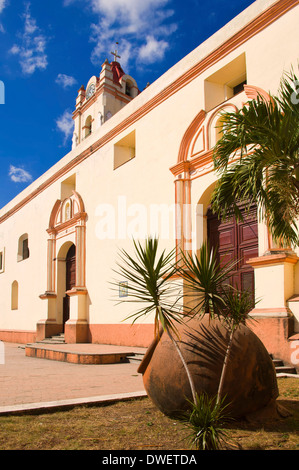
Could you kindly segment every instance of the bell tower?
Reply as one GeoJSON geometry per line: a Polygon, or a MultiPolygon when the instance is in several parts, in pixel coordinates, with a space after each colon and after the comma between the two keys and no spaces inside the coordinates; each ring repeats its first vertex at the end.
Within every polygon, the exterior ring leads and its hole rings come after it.
{"type": "Polygon", "coordinates": [[[135,80],[124,72],[119,62],[116,60],[121,58],[116,51],[111,53],[115,58],[110,64],[107,58],[102,66],[100,75],[91,77],[86,86],[82,85],[78,92],[75,111],[73,112],[74,126],[73,142],[72,149],[86,139],[109,119],[140,93],[135,80]]]}

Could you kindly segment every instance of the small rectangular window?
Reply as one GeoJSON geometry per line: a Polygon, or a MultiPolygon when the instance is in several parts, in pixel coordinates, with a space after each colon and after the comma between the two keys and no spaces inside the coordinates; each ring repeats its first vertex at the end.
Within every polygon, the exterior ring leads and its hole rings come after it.
{"type": "Polygon", "coordinates": [[[23,259],[25,259],[29,258],[29,251],[28,242],[28,238],[27,238],[23,240],[23,259]]]}
{"type": "Polygon", "coordinates": [[[129,161],[134,158],[135,158],[136,149],[135,140],[135,131],[133,131],[114,145],[114,169],[116,169],[125,163],[129,161]]]}
{"type": "Polygon", "coordinates": [[[0,273],[4,272],[5,257],[5,253],[4,248],[0,250],[0,273]]]}
{"type": "Polygon", "coordinates": [[[62,201],[72,196],[73,192],[73,190],[76,190],[76,174],[73,174],[63,181],[61,183],[61,193],[60,197],[62,201]]]}
{"type": "Polygon", "coordinates": [[[207,112],[241,92],[245,83],[246,83],[247,77],[246,58],[245,53],[243,53],[205,79],[204,85],[205,89],[205,109],[207,112]]]}
{"type": "Polygon", "coordinates": [[[11,310],[18,310],[18,288],[18,283],[19,282],[15,281],[12,283],[11,292],[11,310]]]}
{"type": "Polygon", "coordinates": [[[18,243],[17,261],[19,262],[23,260],[28,259],[30,254],[29,249],[28,234],[26,233],[19,238],[18,243]]]}
{"type": "Polygon", "coordinates": [[[233,92],[234,96],[239,93],[243,91],[244,89],[244,85],[246,85],[246,80],[244,81],[239,84],[235,86],[234,85],[233,92]]]}

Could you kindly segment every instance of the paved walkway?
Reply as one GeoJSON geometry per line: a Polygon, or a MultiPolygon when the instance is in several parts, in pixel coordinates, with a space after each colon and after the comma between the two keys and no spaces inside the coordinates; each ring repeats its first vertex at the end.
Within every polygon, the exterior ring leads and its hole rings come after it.
{"type": "MultiPolygon", "coordinates": [[[[19,411],[72,406],[78,404],[97,403],[146,395],[144,388],[141,374],[137,373],[138,364],[129,363],[96,365],[73,364],[69,363],[29,357],[25,356],[24,345],[9,343],[4,343],[4,359],[0,364],[0,414],[19,411]]],[[[113,350],[122,351],[145,352],[144,348],[131,348],[116,346],[91,344],[76,346],[76,349],[83,349],[87,352],[109,352],[113,350]]]]}

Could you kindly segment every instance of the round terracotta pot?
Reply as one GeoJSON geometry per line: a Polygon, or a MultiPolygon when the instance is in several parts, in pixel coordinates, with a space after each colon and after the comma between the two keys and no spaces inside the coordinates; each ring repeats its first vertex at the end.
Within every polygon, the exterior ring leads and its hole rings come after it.
{"type": "MultiPolygon", "coordinates": [[[[241,417],[263,408],[278,397],[278,390],[275,369],[268,352],[260,340],[248,327],[241,325],[235,332],[226,372],[223,393],[229,406],[230,414],[234,417],[241,417]]],[[[211,397],[217,394],[225,353],[229,339],[229,332],[219,320],[210,320],[209,315],[199,318],[195,318],[182,325],[178,326],[180,337],[179,346],[191,372],[198,395],[205,392],[211,397]]],[[[143,376],[143,380],[146,392],[155,405],[165,414],[170,416],[187,408],[188,404],[186,398],[192,401],[192,395],[187,375],[175,347],[166,333],[162,333],[150,346],[138,370],[143,376]]]]}

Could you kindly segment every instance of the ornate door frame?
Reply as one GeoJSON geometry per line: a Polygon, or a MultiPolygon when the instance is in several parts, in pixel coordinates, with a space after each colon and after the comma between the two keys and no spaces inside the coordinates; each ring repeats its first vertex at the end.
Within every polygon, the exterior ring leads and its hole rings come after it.
{"type": "Polygon", "coordinates": [[[83,201],[78,192],[73,191],[71,196],[63,200],[57,200],[54,205],[50,217],[49,226],[47,230],[49,236],[48,240],[47,257],[47,287],[45,293],[41,294],[40,298],[46,301],[46,318],[38,322],[37,327],[37,338],[42,339],[62,331],[62,325],[57,322],[57,268],[59,245],[71,241],[76,245],[76,285],[70,290],[66,292],[70,298],[70,319],[66,322],[65,329],[65,341],[71,343],[86,342],[88,326],[86,316],[86,301],[87,289],[85,283],[86,247],[86,214],[83,201]]]}

